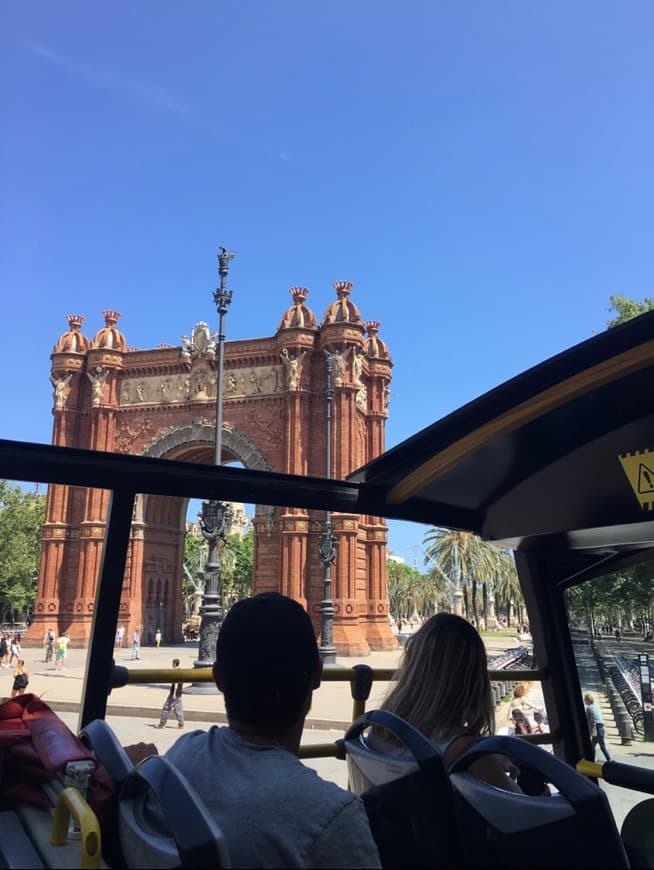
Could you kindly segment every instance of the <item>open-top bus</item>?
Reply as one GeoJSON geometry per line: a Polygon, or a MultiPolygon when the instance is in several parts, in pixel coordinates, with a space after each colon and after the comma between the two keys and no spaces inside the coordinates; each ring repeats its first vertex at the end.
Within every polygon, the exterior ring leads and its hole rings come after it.
{"type": "MultiPolygon", "coordinates": [[[[543,739],[577,777],[593,786],[599,776],[639,795],[632,802],[650,812],[649,821],[636,823],[644,852],[633,851],[633,831],[625,831],[627,853],[607,851],[604,867],[651,861],[651,811],[644,796],[654,793],[654,771],[645,765],[592,764],[594,754],[584,712],[578,655],[593,654],[602,668],[602,644],[593,625],[570,625],[569,590],[580,589],[608,575],[647,563],[654,554],[654,415],[651,396],[654,377],[654,316],[653,312],[594,337],[521,374],[409,438],[342,481],[95,452],[0,440],[0,474],[3,478],[111,490],[111,496],[79,722],[80,730],[105,717],[108,692],[122,681],[139,681],[138,672],[121,675],[114,667],[114,640],[135,498],[142,493],[358,513],[474,532],[487,540],[512,548],[527,608],[537,668],[527,676],[541,682],[551,731],[543,739]]],[[[643,741],[643,757],[652,756],[652,699],[645,687],[629,740],[643,741]]],[[[557,866],[590,866],[586,847],[570,850],[570,840],[562,839],[554,848],[557,866]]],[[[601,814],[580,823],[585,845],[601,841],[613,820],[601,814]]],[[[647,643],[632,634],[623,647],[637,655],[643,686],[650,685],[647,643]]],[[[181,864],[199,856],[179,843],[181,864]]],[[[505,804],[507,818],[517,812],[515,802],[505,804]]],[[[539,823],[532,821],[531,838],[537,843],[539,823]]],[[[161,683],[170,678],[170,671],[161,671],[161,683]]],[[[565,836],[574,839],[576,828],[572,825],[565,836]]],[[[646,636],[646,624],[637,627],[646,636]]]]}

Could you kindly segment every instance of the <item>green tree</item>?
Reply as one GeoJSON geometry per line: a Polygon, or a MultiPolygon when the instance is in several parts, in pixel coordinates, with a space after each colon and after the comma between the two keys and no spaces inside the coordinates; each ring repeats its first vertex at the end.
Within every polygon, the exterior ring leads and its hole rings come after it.
{"type": "Polygon", "coordinates": [[[432,574],[439,576],[453,589],[453,597],[462,596],[464,615],[473,618],[478,628],[483,627],[479,608],[482,603],[483,623],[487,627],[489,586],[495,591],[496,599],[500,605],[506,600],[511,601],[518,607],[523,604],[512,553],[487,542],[469,532],[434,527],[426,533],[423,542],[425,549],[425,563],[430,566],[432,574]]]}
{"type": "Polygon", "coordinates": [[[607,327],[611,328],[619,325],[642,314],[654,309],[654,299],[650,297],[646,297],[640,301],[631,299],[621,295],[611,295],[609,298],[610,303],[609,312],[615,312],[616,316],[611,319],[607,322],[607,327]]]}
{"type": "Polygon", "coordinates": [[[228,536],[225,542],[222,565],[223,569],[223,587],[226,597],[233,602],[243,599],[252,595],[254,551],[254,533],[250,531],[243,535],[233,534],[228,536]]]}
{"type": "Polygon", "coordinates": [[[643,563],[635,567],[588,580],[566,591],[566,599],[570,618],[579,620],[587,625],[592,634],[597,626],[607,622],[614,626],[621,627],[635,619],[644,626],[651,627],[654,623],[654,570],[651,563],[643,563]]]}
{"type": "Polygon", "coordinates": [[[387,590],[391,616],[396,620],[400,618],[408,619],[415,615],[423,617],[431,615],[441,609],[447,597],[447,588],[442,578],[424,574],[403,562],[397,562],[393,560],[387,560],[387,590]]]}
{"type": "Polygon", "coordinates": [[[35,492],[25,492],[18,486],[0,479],[0,610],[2,621],[27,620],[37,591],[41,544],[41,529],[45,515],[45,497],[35,492]]]}
{"type": "Polygon", "coordinates": [[[502,610],[506,613],[507,621],[507,627],[511,627],[511,619],[514,614],[521,620],[524,609],[524,601],[513,554],[510,550],[497,548],[500,554],[498,568],[495,578],[495,590],[498,612],[502,610]]]}
{"type": "Polygon", "coordinates": [[[204,582],[203,573],[208,554],[207,545],[201,534],[189,532],[185,535],[183,567],[184,576],[183,581],[183,593],[186,618],[190,617],[195,596],[198,592],[202,592],[204,588],[204,582]]]}

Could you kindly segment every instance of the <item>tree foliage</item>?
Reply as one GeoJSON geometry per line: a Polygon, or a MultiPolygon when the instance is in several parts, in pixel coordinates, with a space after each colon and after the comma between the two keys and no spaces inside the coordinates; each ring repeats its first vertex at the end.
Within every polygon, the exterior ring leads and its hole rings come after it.
{"type": "Polygon", "coordinates": [[[584,623],[593,634],[597,627],[606,623],[618,627],[630,624],[632,620],[651,629],[654,624],[654,566],[648,561],[635,567],[589,580],[565,591],[570,620],[584,623]]]}
{"type": "Polygon", "coordinates": [[[248,597],[252,594],[253,576],[254,542],[254,533],[250,531],[243,535],[233,534],[228,536],[225,542],[225,546],[223,566],[223,588],[226,601],[234,602],[248,597]]]}
{"type": "Polygon", "coordinates": [[[387,584],[390,613],[395,620],[429,616],[449,605],[449,591],[442,578],[423,573],[405,563],[387,560],[387,584]]]}
{"type": "MultiPolygon", "coordinates": [[[[252,594],[253,574],[253,557],[254,545],[253,532],[249,531],[245,535],[229,534],[221,544],[219,552],[223,593],[225,607],[252,594]]],[[[204,571],[208,555],[207,543],[200,534],[188,533],[185,538],[184,551],[184,578],[183,591],[187,614],[189,614],[194,596],[204,589],[204,571]]]]}
{"type": "Polygon", "coordinates": [[[615,312],[616,316],[610,319],[607,323],[607,327],[610,328],[620,325],[642,314],[654,309],[654,298],[646,297],[642,300],[634,300],[621,295],[611,295],[609,298],[610,303],[609,312],[615,312]]]}
{"type": "Polygon", "coordinates": [[[30,612],[37,590],[41,543],[41,529],[45,514],[45,497],[35,492],[25,492],[18,486],[0,479],[0,612],[2,621],[24,620],[30,612]]]}
{"type": "Polygon", "coordinates": [[[433,527],[425,535],[423,541],[425,549],[425,564],[430,565],[430,575],[441,579],[452,591],[458,590],[463,596],[463,606],[465,615],[473,620],[478,627],[487,627],[490,593],[494,593],[498,606],[506,606],[509,624],[512,608],[522,608],[523,602],[512,553],[485,541],[470,532],[433,527]]]}

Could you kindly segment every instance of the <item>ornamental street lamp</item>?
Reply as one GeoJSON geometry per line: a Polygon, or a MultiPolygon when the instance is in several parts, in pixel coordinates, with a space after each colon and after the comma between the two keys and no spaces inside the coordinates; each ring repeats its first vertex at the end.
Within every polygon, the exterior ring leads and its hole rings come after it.
{"type": "MultiPolygon", "coordinates": [[[[221,552],[224,545],[224,540],[230,529],[232,513],[230,505],[216,500],[204,500],[202,506],[199,521],[202,536],[208,543],[208,556],[204,572],[205,584],[200,611],[201,617],[198,660],[193,665],[197,668],[211,667],[215,659],[216,644],[223,618],[221,552]]],[[[216,414],[214,464],[220,465],[222,458],[224,342],[224,319],[232,299],[232,291],[228,291],[226,287],[229,264],[235,255],[221,246],[218,258],[219,264],[220,287],[214,292],[214,299],[219,317],[219,326],[217,338],[216,394],[216,414]]],[[[195,690],[216,691],[210,684],[193,684],[195,690]]]]}
{"type": "MultiPolygon", "coordinates": [[[[321,631],[321,639],[319,650],[323,663],[334,664],[336,659],[336,649],[333,643],[333,625],[335,608],[332,597],[331,584],[331,567],[336,559],[337,551],[337,541],[332,531],[331,516],[331,511],[325,511],[323,530],[319,542],[319,555],[324,570],[323,579],[323,599],[320,605],[321,631]]],[[[332,432],[331,428],[332,414],[332,405],[334,396],[333,379],[334,355],[328,352],[325,355],[326,369],[326,384],[325,388],[326,406],[326,477],[331,478],[331,466],[332,432]]]]}

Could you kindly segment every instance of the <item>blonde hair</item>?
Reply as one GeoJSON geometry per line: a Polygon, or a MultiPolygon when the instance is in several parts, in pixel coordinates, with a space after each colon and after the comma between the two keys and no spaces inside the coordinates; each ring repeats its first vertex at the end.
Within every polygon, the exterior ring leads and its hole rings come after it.
{"type": "Polygon", "coordinates": [[[397,675],[397,683],[380,707],[402,717],[427,736],[445,740],[465,732],[477,735],[494,733],[495,722],[486,653],[481,637],[473,626],[463,618],[449,613],[439,613],[428,620],[408,641],[397,675]]]}
{"type": "Polygon", "coordinates": [[[591,692],[587,692],[584,697],[584,701],[588,704],[593,704],[594,702],[594,696],[591,692]]]}

